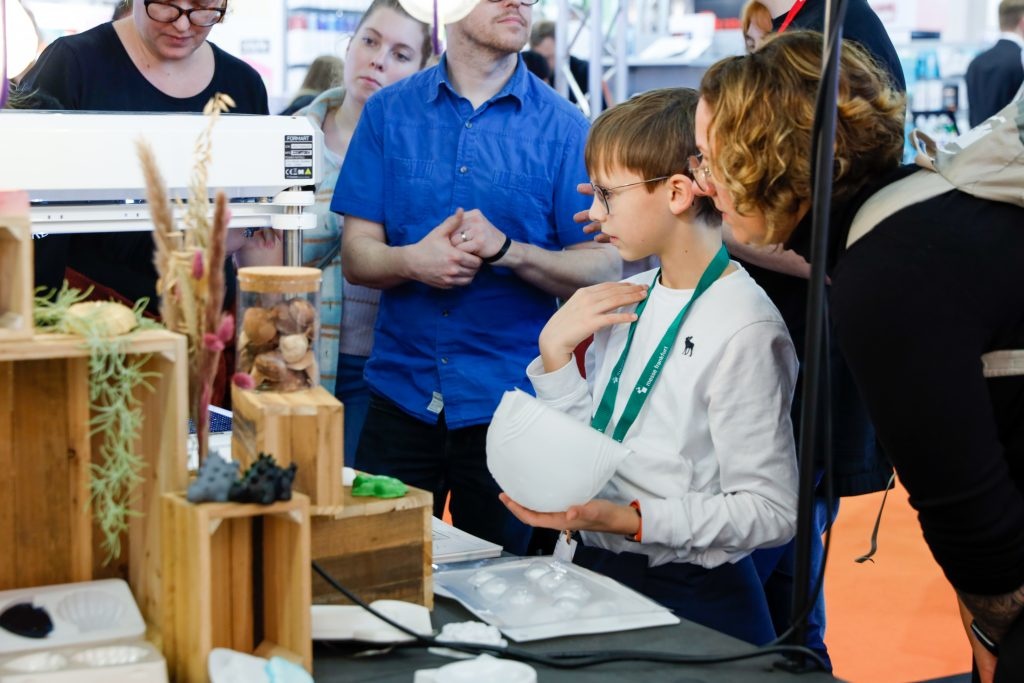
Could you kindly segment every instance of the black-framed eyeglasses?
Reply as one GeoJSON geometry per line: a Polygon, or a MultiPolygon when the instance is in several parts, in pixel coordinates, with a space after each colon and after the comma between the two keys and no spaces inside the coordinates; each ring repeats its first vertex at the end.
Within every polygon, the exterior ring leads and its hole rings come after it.
{"type": "Polygon", "coordinates": [[[655,178],[639,181],[609,188],[604,187],[592,182],[590,184],[594,191],[595,196],[600,200],[604,209],[607,214],[611,214],[610,207],[610,194],[612,191],[653,182],[665,180],[672,176],[663,176],[655,178]]]}
{"type": "Polygon", "coordinates": [[[147,15],[150,19],[162,23],[175,23],[183,14],[187,17],[190,23],[195,26],[202,27],[212,26],[220,22],[225,12],[225,8],[209,8],[203,7],[188,9],[184,9],[174,4],[157,0],[145,0],[144,3],[147,15]]]}
{"type": "Polygon", "coordinates": [[[711,170],[703,156],[699,151],[696,155],[691,155],[688,159],[688,169],[690,174],[701,190],[705,192],[709,192],[713,186],[711,179],[711,170]]]}
{"type": "MultiPolygon", "coordinates": [[[[518,0],[519,4],[527,6],[531,6],[536,4],[540,0],[518,0]]],[[[488,0],[494,3],[502,2],[506,2],[508,0],[488,0]]]]}

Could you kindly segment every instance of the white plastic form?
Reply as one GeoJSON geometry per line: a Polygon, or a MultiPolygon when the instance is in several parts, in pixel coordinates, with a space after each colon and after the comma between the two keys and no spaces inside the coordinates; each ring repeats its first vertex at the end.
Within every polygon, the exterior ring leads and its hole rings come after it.
{"type": "Polygon", "coordinates": [[[141,639],[145,631],[145,623],[126,582],[119,579],[104,580],[18,589],[0,592],[0,613],[17,603],[29,603],[46,610],[53,624],[53,630],[44,638],[26,638],[0,628],[0,655],[100,643],[111,641],[141,639]]]}

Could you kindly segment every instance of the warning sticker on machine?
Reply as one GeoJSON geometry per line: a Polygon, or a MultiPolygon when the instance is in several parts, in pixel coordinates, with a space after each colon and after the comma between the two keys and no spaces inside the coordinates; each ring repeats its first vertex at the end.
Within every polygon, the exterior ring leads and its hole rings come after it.
{"type": "Polygon", "coordinates": [[[313,135],[285,135],[284,176],[287,179],[311,179],[313,175],[313,135]]]}

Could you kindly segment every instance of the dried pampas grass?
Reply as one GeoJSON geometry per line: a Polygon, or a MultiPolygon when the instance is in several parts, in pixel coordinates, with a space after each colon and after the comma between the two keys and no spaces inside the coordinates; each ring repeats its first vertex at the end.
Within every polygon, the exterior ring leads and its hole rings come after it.
{"type": "Polygon", "coordinates": [[[212,131],[220,114],[236,105],[228,95],[217,93],[206,105],[203,112],[210,120],[196,142],[187,204],[177,201],[184,230],[177,230],[165,184],[150,146],[142,139],[136,143],[147,186],[147,197],[154,228],[154,263],[158,273],[157,292],[160,297],[160,310],[165,326],[188,337],[190,414],[198,437],[200,461],[204,460],[208,451],[208,409],[214,379],[222,350],[232,340],[234,328],[233,315],[222,311],[225,289],[223,266],[230,213],[224,192],[217,192],[211,218],[207,184],[209,164],[212,158],[212,131]]]}

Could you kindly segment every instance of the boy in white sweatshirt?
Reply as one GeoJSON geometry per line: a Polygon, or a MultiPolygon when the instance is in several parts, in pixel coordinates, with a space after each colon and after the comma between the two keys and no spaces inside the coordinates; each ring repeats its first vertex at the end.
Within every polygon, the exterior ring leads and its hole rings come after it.
{"type": "Polygon", "coordinates": [[[763,591],[749,555],[754,549],[784,544],[793,536],[796,522],[797,476],[790,412],[797,362],[791,339],[777,309],[741,266],[729,259],[722,242],[721,218],[687,169],[703,169],[694,140],[694,116],[699,95],[691,89],[672,88],[644,93],[602,114],[591,129],[585,155],[595,194],[590,216],[626,261],[658,256],[662,267],[625,280],[579,289],[549,321],[539,336],[540,356],[526,369],[539,399],[620,441],[632,451],[596,499],[561,513],[541,513],[526,509],[502,493],[501,498],[518,519],[534,526],[582,532],[572,561],[613,577],[673,609],[678,615],[760,645],[775,637],[763,591]],[[572,351],[593,334],[582,378],[572,351]]]}

